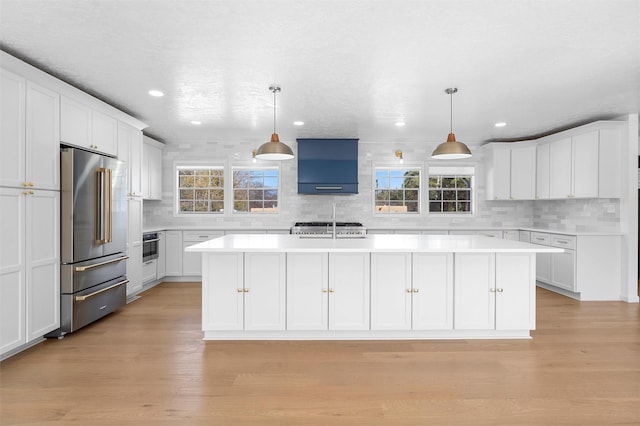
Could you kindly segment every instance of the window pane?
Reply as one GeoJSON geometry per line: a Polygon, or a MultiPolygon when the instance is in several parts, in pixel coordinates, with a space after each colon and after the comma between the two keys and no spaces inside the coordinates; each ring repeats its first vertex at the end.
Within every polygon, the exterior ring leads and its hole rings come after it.
{"type": "Polygon", "coordinates": [[[441,178],[439,177],[430,177],[429,180],[429,187],[432,188],[438,188],[442,187],[441,180],[441,178]]]}
{"type": "Polygon", "coordinates": [[[442,180],[442,187],[445,188],[455,188],[455,178],[449,177],[443,177],[442,180]]]}
{"type": "Polygon", "coordinates": [[[417,213],[418,211],[418,203],[416,202],[411,202],[409,201],[405,203],[408,212],[412,212],[417,213]]]}
{"type": "Polygon", "coordinates": [[[405,200],[413,201],[417,201],[418,199],[419,191],[417,190],[406,190],[405,193],[405,200]]]}
{"type": "Polygon", "coordinates": [[[394,189],[397,188],[403,188],[404,186],[404,178],[391,178],[390,181],[390,188],[394,189]]]}
{"type": "Polygon", "coordinates": [[[190,200],[194,198],[194,190],[189,189],[187,190],[180,190],[180,200],[190,200]]]}
{"type": "Polygon", "coordinates": [[[459,177],[457,183],[457,187],[460,188],[471,188],[471,179],[468,177],[459,177]]]}
{"type": "Polygon", "coordinates": [[[471,210],[471,204],[468,202],[459,202],[457,203],[458,211],[461,212],[470,212],[471,210]]]}
{"type": "Polygon", "coordinates": [[[218,213],[223,211],[224,199],[224,169],[217,167],[208,168],[199,166],[191,169],[181,166],[177,170],[178,174],[176,195],[179,199],[178,213],[218,213]],[[216,204],[212,204],[215,199],[216,204]]]}
{"type": "Polygon", "coordinates": [[[445,200],[456,200],[456,191],[454,190],[443,190],[442,192],[444,201],[445,200]]]}
{"type": "Polygon", "coordinates": [[[375,199],[378,201],[385,201],[389,199],[389,191],[387,190],[376,190],[375,193],[375,199]]]}
{"type": "Polygon", "coordinates": [[[458,190],[457,193],[457,199],[460,200],[470,200],[470,191],[464,190],[458,190]]]}
{"type": "Polygon", "coordinates": [[[234,190],[234,211],[253,213],[277,212],[278,198],[279,170],[275,169],[246,169],[244,170],[234,170],[234,180],[233,184],[234,190]],[[241,190],[241,188],[247,188],[248,190],[241,190]],[[264,202],[265,199],[269,201],[264,202]]]}
{"type": "Polygon", "coordinates": [[[388,178],[380,178],[376,179],[376,188],[379,189],[386,189],[390,187],[390,182],[388,178]]]}
{"type": "Polygon", "coordinates": [[[444,212],[455,212],[456,210],[456,204],[457,203],[453,202],[444,201],[442,204],[442,208],[444,212]]]}
{"type": "Polygon", "coordinates": [[[430,202],[429,205],[429,211],[432,212],[442,212],[442,204],[439,202],[430,202]]]}

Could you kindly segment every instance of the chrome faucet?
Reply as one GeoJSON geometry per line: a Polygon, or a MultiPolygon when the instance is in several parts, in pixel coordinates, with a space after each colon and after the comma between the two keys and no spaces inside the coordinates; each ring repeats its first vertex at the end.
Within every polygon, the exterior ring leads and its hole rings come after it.
{"type": "Polygon", "coordinates": [[[336,204],[337,203],[333,202],[332,207],[332,238],[335,239],[336,237],[336,204]]]}

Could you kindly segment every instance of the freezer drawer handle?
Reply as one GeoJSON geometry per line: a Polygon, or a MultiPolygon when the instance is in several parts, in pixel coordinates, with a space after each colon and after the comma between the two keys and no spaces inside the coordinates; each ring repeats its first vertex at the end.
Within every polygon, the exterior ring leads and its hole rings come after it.
{"type": "Polygon", "coordinates": [[[84,272],[84,271],[109,264],[118,262],[124,260],[129,259],[129,256],[123,256],[118,258],[98,263],[85,266],[81,266],[75,267],[75,271],[78,272],[84,272]]]}
{"type": "Polygon", "coordinates": [[[75,297],[75,301],[83,301],[92,297],[99,294],[112,289],[121,285],[123,285],[129,283],[129,280],[126,279],[122,281],[110,286],[92,293],[88,294],[89,295],[77,296],[75,297]]]}

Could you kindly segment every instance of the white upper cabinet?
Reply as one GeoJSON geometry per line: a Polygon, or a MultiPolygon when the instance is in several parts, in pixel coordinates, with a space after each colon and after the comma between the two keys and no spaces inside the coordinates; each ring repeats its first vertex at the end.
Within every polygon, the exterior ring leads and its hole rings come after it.
{"type": "Polygon", "coordinates": [[[55,190],[59,190],[59,98],[58,94],[25,79],[6,70],[2,70],[0,86],[1,93],[0,134],[2,153],[0,157],[0,186],[33,188],[55,190]]]}
{"type": "Polygon", "coordinates": [[[510,154],[511,150],[508,144],[501,143],[499,144],[490,144],[487,152],[486,169],[486,199],[491,200],[506,200],[511,199],[511,167],[510,154]]]}
{"type": "Polygon", "coordinates": [[[589,197],[593,198],[598,197],[599,163],[599,131],[594,131],[572,137],[572,197],[589,197]]]}
{"type": "Polygon", "coordinates": [[[529,200],[535,198],[536,170],[536,147],[532,143],[518,142],[516,143],[497,143],[488,145],[486,168],[487,200],[529,200]]]}
{"type": "Polygon", "coordinates": [[[511,199],[520,200],[530,200],[535,198],[536,180],[536,146],[519,143],[511,148],[511,199]]]}
{"type": "Polygon", "coordinates": [[[162,144],[144,135],[142,178],[142,195],[144,199],[155,200],[161,200],[162,196],[162,144]]]}
{"type": "Polygon", "coordinates": [[[550,143],[550,198],[571,198],[572,194],[571,184],[572,166],[572,149],[571,138],[567,138],[550,143]]]}
{"type": "Polygon", "coordinates": [[[111,155],[117,155],[117,120],[114,118],[100,112],[91,109],[90,107],[62,95],[61,102],[61,121],[60,138],[61,142],[81,147],[111,155]]]}
{"type": "Polygon", "coordinates": [[[142,166],[143,152],[142,131],[139,130],[122,122],[118,122],[118,158],[123,161],[127,162],[128,172],[128,195],[134,197],[142,197],[142,166]]]}
{"type": "Polygon", "coordinates": [[[536,147],[536,194],[535,199],[549,199],[550,195],[550,144],[541,144],[536,147]]]}

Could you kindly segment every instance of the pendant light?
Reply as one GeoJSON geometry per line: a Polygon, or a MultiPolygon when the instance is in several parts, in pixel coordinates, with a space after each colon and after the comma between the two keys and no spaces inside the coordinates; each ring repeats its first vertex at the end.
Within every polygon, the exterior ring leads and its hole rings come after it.
{"type": "Polygon", "coordinates": [[[276,132],[276,93],[281,91],[281,89],[278,85],[274,84],[269,87],[269,90],[273,92],[274,96],[274,130],[270,141],[263,144],[257,150],[255,157],[262,160],[285,160],[295,158],[292,149],[284,143],[280,142],[278,134],[276,132]]]}
{"type": "Polygon", "coordinates": [[[455,136],[452,130],[452,100],[453,94],[457,92],[458,88],[446,88],[445,93],[449,94],[451,98],[450,125],[450,133],[448,134],[447,141],[439,145],[433,152],[431,158],[436,159],[459,159],[471,157],[471,152],[467,146],[464,143],[456,141],[455,136]]]}

